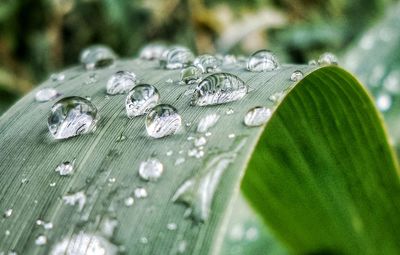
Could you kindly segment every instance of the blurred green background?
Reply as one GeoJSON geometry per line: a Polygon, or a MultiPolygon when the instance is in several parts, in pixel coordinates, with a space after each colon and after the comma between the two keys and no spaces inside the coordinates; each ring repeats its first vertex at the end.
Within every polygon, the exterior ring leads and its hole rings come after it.
{"type": "Polygon", "coordinates": [[[197,53],[212,53],[216,52],[240,54],[248,54],[257,49],[266,48],[275,51],[282,62],[304,63],[325,51],[330,51],[340,55],[360,37],[362,33],[384,16],[384,10],[396,1],[388,0],[356,0],[352,1],[336,0],[301,0],[297,1],[281,0],[233,0],[227,1],[195,0],[18,0],[0,0],[0,114],[6,110],[12,103],[54,72],[78,63],[79,54],[82,49],[92,44],[102,43],[112,47],[121,57],[128,58],[135,57],[139,49],[148,42],[159,41],[186,45],[197,53]]]}

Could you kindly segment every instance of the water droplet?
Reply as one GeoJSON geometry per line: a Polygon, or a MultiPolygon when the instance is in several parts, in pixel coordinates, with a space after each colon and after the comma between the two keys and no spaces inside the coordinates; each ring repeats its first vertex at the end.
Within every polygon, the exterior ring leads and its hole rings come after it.
{"type": "Polygon", "coordinates": [[[167,229],[171,231],[173,231],[177,229],[177,224],[172,222],[173,223],[168,223],[167,225],[167,229]]]}
{"type": "Polygon", "coordinates": [[[205,135],[207,137],[211,136],[213,134],[210,132],[206,132],[205,135]]]}
{"type": "Polygon", "coordinates": [[[134,203],[134,198],[133,197],[129,197],[125,199],[124,202],[125,206],[129,207],[133,205],[134,203]]]}
{"type": "Polygon", "coordinates": [[[71,162],[67,161],[60,164],[56,167],[55,171],[58,172],[62,176],[71,175],[73,172],[74,164],[75,160],[74,160],[71,162]]]}
{"type": "Polygon", "coordinates": [[[84,206],[85,206],[86,202],[87,199],[85,194],[83,191],[79,191],[79,192],[69,195],[62,196],[65,204],[75,206],[73,205],[78,205],[79,212],[80,210],[81,212],[84,206]]]}
{"type": "Polygon", "coordinates": [[[62,99],[57,102],[52,106],[51,113],[48,119],[48,127],[50,132],[55,139],[63,139],[91,132],[96,129],[96,125],[98,118],[97,110],[95,106],[89,101],[83,98],[79,97],[67,97],[62,99]]]}
{"type": "Polygon", "coordinates": [[[194,136],[190,136],[186,138],[188,139],[186,140],[190,141],[195,139],[195,137],[194,136]]]}
{"type": "Polygon", "coordinates": [[[248,86],[238,77],[232,74],[226,73],[216,73],[208,76],[202,80],[196,88],[192,96],[191,104],[199,106],[221,104],[239,100],[243,98],[247,94],[248,90],[248,86]]]}
{"type": "Polygon", "coordinates": [[[195,58],[193,62],[193,65],[197,67],[201,70],[202,73],[210,73],[219,71],[220,62],[219,61],[216,57],[213,56],[208,54],[203,54],[205,55],[201,55],[195,58]]]}
{"type": "Polygon", "coordinates": [[[282,92],[277,92],[271,95],[268,99],[273,102],[275,103],[279,103],[284,97],[285,96],[285,92],[281,91],[282,92]]]}
{"type": "Polygon", "coordinates": [[[80,56],[80,61],[88,71],[96,68],[101,68],[109,66],[113,64],[116,58],[115,54],[109,47],[101,45],[95,45],[87,48],[83,50],[80,56]]]}
{"type": "Polygon", "coordinates": [[[111,218],[111,219],[107,217],[107,218],[104,219],[101,226],[101,230],[102,234],[106,237],[112,237],[116,227],[118,226],[118,221],[115,219],[111,218]]]}
{"type": "Polygon", "coordinates": [[[154,43],[153,44],[149,44],[145,46],[140,50],[139,54],[139,58],[149,60],[155,60],[159,59],[162,55],[163,52],[167,49],[165,45],[154,43]]]}
{"type": "Polygon", "coordinates": [[[158,103],[160,99],[160,95],[158,91],[154,86],[147,84],[141,84],[136,86],[131,90],[127,96],[126,101],[126,107],[127,117],[132,118],[145,114],[158,103]]]}
{"type": "Polygon", "coordinates": [[[186,180],[177,190],[172,198],[173,202],[181,202],[189,206],[190,212],[194,220],[199,221],[204,221],[208,218],[211,208],[211,206],[215,192],[223,176],[223,174],[228,167],[234,160],[245,144],[247,139],[243,138],[237,138],[233,144],[232,151],[224,152],[209,158],[205,164],[205,166],[198,171],[196,175],[186,180]]]}
{"type": "Polygon", "coordinates": [[[51,100],[54,99],[60,95],[55,89],[51,88],[45,88],[36,92],[35,96],[35,100],[39,102],[46,102],[51,100]]]}
{"type": "Polygon", "coordinates": [[[228,65],[237,63],[237,59],[235,55],[225,55],[224,57],[223,55],[222,61],[224,65],[228,65]]]}
{"type": "Polygon", "coordinates": [[[319,57],[318,62],[319,65],[337,65],[338,63],[337,57],[333,54],[328,52],[326,53],[324,53],[319,57]]]}
{"type": "Polygon", "coordinates": [[[47,237],[43,235],[39,235],[35,240],[35,244],[39,246],[45,245],[47,242],[47,237]]]}
{"type": "Polygon", "coordinates": [[[64,81],[65,77],[65,74],[61,73],[55,73],[50,75],[50,79],[54,82],[60,82],[64,81]]]}
{"type": "Polygon", "coordinates": [[[114,177],[110,177],[108,180],[109,183],[115,183],[116,182],[116,178],[114,177]]]}
{"type": "Polygon", "coordinates": [[[259,235],[258,230],[254,227],[252,227],[247,230],[245,235],[247,240],[252,241],[256,240],[257,239],[259,235]]]}
{"type": "Polygon", "coordinates": [[[122,94],[126,93],[132,89],[136,84],[137,83],[136,76],[133,72],[123,71],[119,71],[117,72],[111,76],[107,83],[107,94],[112,95],[118,94],[122,94]]]}
{"type": "Polygon", "coordinates": [[[379,110],[383,112],[389,110],[392,104],[392,98],[389,94],[385,93],[381,93],[376,96],[376,104],[379,110]]]}
{"type": "Polygon", "coordinates": [[[180,46],[178,47],[174,47],[168,50],[163,53],[160,59],[160,63],[161,67],[168,69],[179,69],[183,68],[187,66],[193,61],[194,57],[193,53],[188,49],[185,47],[180,46]]]}
{"type": "Polygon", "coordinates": [[[28,183],[30,181],[26,178],[23,178],[21,181],[22,184],[28,183]]]}
{"type": "Polygon", "coordinates": [[[181,240],[178,244],[178,246],[177,250],[179,254],[181,254],[185,252],[187,247],[187,242],[185,240],[181,240]]]}
{"type": "Polygon", "coordinates": [[[170,78],[165,81],[167,83],[173,83],[174,81],[170,78]]]}
{"type": "Polygon", "coordinates": [[[147,160],[142,162],[141,163],[139,169],[139,175],[143,180],[148,181],[156,181],[160,178],[162,174],[164,169],[163,165],[158,159],[154,158],[151,158],[147,160]]]}
{"type": "Polygon", "coordinates": [[[55,187],[56,186],[56,182],[53,182],[48,185],[51,187],[55,187]]]}
{"type": "Polygon", "coordinates": [[[147,244],[148,243],[148,239],[146,237],[142,237],[141,236],[140,241],[142,244],[147,244]]]}
{"type": "Polygon", "coordinates": [[[300,81],[303,77],[303,73],[299,70],[294,71],[291,75],[290,80],[294,82],[300,81]]]}
{"type": "Polygon", "coordinates": [[[268,108],[258,106],[251,109],[246,113],[244,120],[245,125],[251,127],[260,126],[267,122],[271,116],[272,114],[271,110],[268,108]]]}
{"type": "Polygon", "coordinates": [[[182,120],[176,109],[173,106],[165,104],[160,104],[151,109],[151,111],[147,114],[146,119],[146,128],[148,135],[154,138],[159,138],[174,134],[179,130],[182,124],[182,120]]]}
{"type": "Polygon", "coordinates": [[[204,156],[204,151],[200,148],[192,148],[194,149],[190,149],[188,152],[188,156],[190,157],[201,158],[204,156]]]}
{"type": "Polygon", "coordinates": [[[318,64],[318,63],[315,59],[311,59],[310,61],[309,59],[308,65],[313,66],[319,65],[318,64]]]}
{"type": "Polygon", "coordinates": [[[185,162],[185,158],[181,157],[177,158],[174,164],[176,166],[181,164],[185,162]]]}
{"type": "Polygon", "coordinates": [[[220,117],[218,114],[214,113],[213,113],[206,116],[201,119],[200,120],[197,127],[197,132],[201,133],[205,133],[206,132],[217,123],[220,117]]]}
{"type": "Polygon", "coordinates": [[[198,83],[200,81],[202,72],[198,67],[194,66],[188,66],[181,71],[181,81],[189,85],[198,83]]]}
{"type": "Polygon", "coordinates": [[[171,156],[173,153],[173,151],[171,150],[167,151],[166,154],[167,156],[171,156]]]}
{"type": "Polygon", "coordinates": [[[121,133],[117,138],[117,140],[115,141],[119,142],[123,141],[127,139],[127,137],[121,133]]]}
{"type": "Polygon", "coordinates": [[[104,238],[100,236],[80,232],[79,234],[75,234],[70,238],[67,237],[62,240],[54,245],[50,252],[50,255],[90,255],[88,254],[95,255],[116,255],[118,251],[117,247],[104,238]]]}
{"type": "Polygon", "coordinates": [[[233,240],[238,241],[243,239],[244,234],[244,230],[242,225],[241,224],[237,224],[233,226],[229,234],[230,238],[233,240]]]}
{"type": "Polygon", "coordinates": [[[234,114],[234,110],[232,108],[228,108],[225,113],[226,115],[230,115],[234,114]]]}
{"type": "Polygon", "coordinates": [[[228,138],[232,139],[236,137],[234,133],[232,133],[228,135],[228,138]]]}
{"type": "Polygon", "coordinates": [[[8,236],[12,233],[8,230],[5,231],[5,236],[8,236]]]}
{"type": "Polygon", "coordinates": [[[195,147],[199,147],[205,145],[207,142],[206,138],[202,136],[197,138],[194,140],[194,145],[195,147]]]}
{"type": "Polygon", "coordinates": [[[43,226],[44,229],[48,230],[53,228],[53,223],[51,222],[46,222],[39,219],[39,220],[36,221],[36,224],[39,226],[43,226]]]}
{"type": "Polygon", "coordinates": [[[4,212],[4,217],[7,218],[11,216],[13,212],[13,209],[9,208],[10,209],[6,209],[4,212]]]}
{"type": "Polygon", "coordinates": [[[251,55],[248,60],[247,63],[247,69],[252,72],[257,72],[272,71],[278,68],[279,67],[279,63],[276,57],[271,51],[267,50],[259,50],[251,55]]]}
{"type": "Polygon", "coordinates": [[[145,188],[139,187],[140,188],[136,188],[134,191],[134,194],[136,198],[146,198],[148,195],[147,190],[145,188]]]}

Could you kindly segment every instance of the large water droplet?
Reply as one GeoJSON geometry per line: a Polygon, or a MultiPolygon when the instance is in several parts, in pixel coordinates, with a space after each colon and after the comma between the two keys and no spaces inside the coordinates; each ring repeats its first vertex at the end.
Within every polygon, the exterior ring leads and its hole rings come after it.
{"type": "Polygon", "coordinates": [[[244,120],[245,125],[250,127],[259,126],[260,126],[267,122],[271,116],[272,113],[270,109],[268,108],[262,107],[258,106],[260,107],[255,107],[249,110],[246,114],[244,120]]]}
{"type": "Polygon", "coordinates": [[[279,63],[276,57],[271,51],[267,50],[259,50],[251,55],[248,60],[247,63],[247,69],[252,72],[272,71],[278,68],[279,67],[279,63]]]}
{"type": "Polygon", "coordinates": [[[206,116],[201,119],[200,120],[197,127],[197,132],[201,133],[205,133],[212,127],[217,123],[220,117],[218,114],[214,113],[206,116]]]}
{"type": "Polygon", "coordinates": [[[198,67],[194,66],[191,66],[187,67],[181,71],[181,81],[186,84],[190,85],[193,84],[198,83],[201,77],[202,72],[198,67]]]}
{"type": "Polygon", "coordinates": [[[91,132],[96,129],[96,124],[98,120],[98,116],[96,107],[89,101],[83,98],[79,97],[67,97],[60,100],[53,105],[51,111],[50,115],[48,119],[48,127],[50,132],[55,139],[63,139],[91,132]]]}
{"type": "Polygon", "coordinates": [[[137,83],[136,76],[133,72],[123,71],[119,71],[117,72],[111,76],[107,83],[107,94],[112,95],[118,94],[122,94],[126,93],[133,88],[136,84],[137,83]]]}
{"type": "Polygon", "coordinates": [[[165,50],[167,50],[166,46],[161,44],[153,43],[154,44],[149,44],[145,46],[141,49],[139,54],[139,58],[149,60],[156,60],[160,58],[165,50]]]}
{"type": "Polygon", "coordinates": [[[222,178],[225,171],[237,156],[239,152],[243,147],[247,139],[243,138],[239,138],[234,143],[232,151],[222,153],[212,157],[206,162],[204,167],[199,170],[196,175],[190,178],[183,183],[175,193],[172,199],[175,203],[179,201],[189,206],[191,215],[195,221],[204,221],[208,218],[215,192],[222,178]]]}
{"type": "Polygon", "coordinates": [[[184,47],[180,46],[178,47],[174,47],[168,50],[164,51],[164,52],[161,57],[160,62],[161,67],[168,69],[178,69],[183,68],[189,65],[193,61],[194,57],[193,53],[188,49],[184,47]]]}
{"type": "Polygon", "coordinates": [[[58,172],[62,176],[71,175],[73,172],[74,164],[75,160],[71,162],[67,161],[60,164],[56,167],[55,171],[58,172]]]}
{"type": "Polygon", "coordinates": [[[91,70],[96,68],[100,68],[112,65],[115,61],[116,57],[115,53],[109,47],[101,45],[95,45],[87,48],[83,50],[80,56],[80,62],[84,65],[86,69],[91,70]]]}
{"type": "Polygon", "coordinates": [[[213,56],[208,54],[197,56],[193,62],[193,65],[199,68],[202,72],[203,73],[210,73],[219,71],[220,62],[219,61],[216,57],[213,56]]]}
{"type": "Polygon", "coordinates": [[[156,181],[160,178],[162,174],[164,169],[163,165],[158,159],[154,158],[151,158],[147,160],[142,162],[141,163],[139,169],[139,175],[143,180],[148,181],[156,181]]]}
{"type": "Polygon", "coordinates": [[[160,96],[159,92],[154,86],[147,84],[141,84],[134,87],[129,93],[126,99],[126,107],[127,117],[132,118],[145,114],[153,107],[159,102],[160,96]]]}
{"type": "Polygon", "coordinates": [[[148,135],[155,138],[159,138],[174,134],[179,130],[182,124],[182,120],[176,109],[173,106],[165,104],[160,104],[151,109],[151,111],[147,114],[146,119],[146,128],[148,135]]]}
{"type": "Polygon", "coordinates": [[[294,82],[300,81],[303,77],[303,73],[299,70],[294,71],[291,75],[290,80],[294,82]]]}
{"type": "Polygon", "coordinates": [[[59,242],[54,245],[50,252],[50,255],[114,255],[118,253],[118,248],[103,237],[96,235],[89,234],[82,232],[78,233],[69,238],[65,238],[59,242]]]}
{"type": "Polygon", "coordinates": [[[51,100],[59,96],[58,91],[52,88],[45,88],[36,92],[35,96],[35,100],[39,102],[46,102],[51,100]]]}
{"type": "Polygon", "coordinates": [[[318,62],[319,65],[337,65],[338,63],[337,57],[334,54],[327,52],[325,53],[324,53],[319,57],[318,62]]]}
{"type": "Polygon", "coordinates": [[[232,74],[228,73],[216,73],[208,76],[202,80],[196,88],[192,96],[191,104],[200,106],[220,104],[226,103],[239,100],[243,98],[247,94],[248,90],[248,86],[238,77],[232,74]]]}

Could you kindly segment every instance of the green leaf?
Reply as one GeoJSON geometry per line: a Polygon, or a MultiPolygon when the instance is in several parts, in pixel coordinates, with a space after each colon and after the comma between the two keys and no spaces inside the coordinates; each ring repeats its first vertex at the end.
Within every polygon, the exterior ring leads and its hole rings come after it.
{"type": "MultiPolygon", "coordinates": [[[[178,80],[180,71],[159,70],[157,62],[133,60],[120,60],[112,67],[95,71],[86,71],[80,66],[65,71],[66,79],[61,85],[47,80],[38,89],[45,87],[56,87],[63,96],[90,96],[101,116],[96,133],[59,141],[53,140],[47,129],[47,119],[52,102],[40,103],[34,101],[34,90],[0,117],[0,211],[13,210],[11,215],[1,220],[0,251],[15,251],[19,254],[48,254],[59,243],[81,233],[96,235],[100,244],[108,243],[109,254],[116,250],[130,254],[176,254],[183,250],[187,254],[220,254],[230,220],[234,219],[241,180],[249,161],[250,168],[242,185],[248,198],[277,235],[297,251],[311,252],[326,245],[326,235],[309,245],[313,237],[308,232],[312,226],[317,234],[326,229],[304,224],[314,220],[319,223],[323,221],[330,226],[340,218],[339,226],[328,230],[330,241],[340,250],[355,244],[355,252],[362,240],[370,241],[382,234],[390,245],[396,237],[378,230],[392,230],[399,227],[397,220],[392,218],[397,212],[388,200],[396,201],[398,186],[392,155],[386,142],[381,123],[369,99],[358,83],[346,72],[336,67],[317,68],[312,66],[284,65],[274,72],[254,73],[232,66],[223,69],[240,76],[252,89],[241,101],[218,106],[202,107],[189,106],[190,98],[183,94],[189,87],[165,82],[169,79],[178,80]],[[109,77],[118,70],[133,70],[141,81],[155,85],[161,93],[162,102],[175,105],[187,125],[182,133],[160,139],[151,139],[146,133],[143,117],[127,119],[124,107],[125,95],[105,97],[105,84],[109,77]],[[172,197],[180,186],[189,178],[201,179],[207,166],[216,158],[227,161],[228,166],[224,170],[211,204],[211,212],[207,220],[200,223],[184,217],[187,205],[172,202],[172,197]],[[193,148],[193,142],[187,137],[197,137],[196,126],[200,119],[211,112],[221,115],[219,122],[210,130],[204,158],[188,157],[188,151],[193,148]],[[276,111],[267,127],[249,128],[243,125],[244,114],[251,108],[259,105],[269,107],[276,111]],[[137,175],[140,162],[154,155],[164,164],[165,171],[159,182],[144,182],[137,175]],[[276,173],[271,178],[273,191],[252,194],[250,182],[257,173],[265,176],[276,173]],[[356,232],[335,232],[346,228],[346,223],[354,221],[360,224],[372,224],[374,232],[366,237],[356,232]],[[68,177],[60,176],[54,171],[58,163],[75,160],[75,173],[68,177]],[[145,187],[149,197],[136,200],[130,208],[123,201],[132,195],[137,187],[145,187]],[[318,126],[312,124],[323,124],[324,135],[331,139],[343,136],[349,140],[328,140],[338,145],[321,143],[321,133],[313,132],[318,126]],[[298,85],[280,105],[268,99],[271,95],[290,91],[293,85],[298,85]],[[70,205],[64,202],[65,195],[80,194],[87,199],[80,204],[70,205]],[[297,207],[280,206],[281,212],[275,221],[268,217],[273,214],[267,208],[277,208],[276,196],[286,205],[290,204],[297,207]],[[287,169],[268,156],[272,152],[286,158],[281,164],[292,162],[297,168],[287,169]],[[295,69],[310,75],[297,84],[288,79],[295,69]],[[325,174],[319,179],[307,179],[311,163],[325,174]],[[374,222],[376,215],[366,216],[367,208],[377,209],[377,215],[388,217],[388,221],[374,222]],[[282,117],[292,130],[291,135],[283,136],[277,125],[282,124],[282,117]],[[296,141],[309,151],[302,156],[290,136],[303,138],[296,141]],[[282,141],[282,147],[258,149],[263,143],[282,141]],[[35,223],[38,219],[53,223],[54,229],[45,229],[35,223]],[[344,247],[335,237],[342,235],[352,237],[344,247]],[[260,157],[269,160],[255,171],[253,167],[260,157]],[[34,244],[40,234],[48,237],[45,245],[34,244]],[[332,107],[340,105],[339,116],[330,115],[332,107]],[[98,82],[86,84],[94,72],[98,75],[98,82]],[[177,223],[177,230],[167,230],[168,223],[177,223]],[[344,200],[328,200],[337,190],[341,196],[335,198],[344,200]],[[348,193],[344,193],[344,184],[354,184],[348,193]],[[359,201],[353,205],[346,194],[350,194],[359,201]],[[297,197],[304,185],[307,197],[297,197]],[[363,193],[365,184],[371,184],[368,195],[363,193]],[[345,117],[358,128],[349,129],[345,117]],[[176,159],[185,157],[185,163],[175,165],[176,159]],[[345,214],[348,204],[352,205],[352,214],[345,214]],[[355,158],[346,151],[361,152],[355,158]],[[293,186],[294,177],[299,178],[297,187],[293,186]],[[293,109],[289,109],[292,101],[297,103],[293,109]],[[348,167],[345,175],[341,174],[344,166],[348,167]],[[302,231],[302,238],[292,241],[302,231]],[[308,113],[319,117],[310,120],[308,113]],[[298,199],[306,204],[304,208],[298,203],[298,199]],[[325,103],[328,107],[319,107],[318,103],[325,103]],[[225,114],[231,108],[235,114],[225,114]],[[282,231],[289,231],[287,239],[282,231]],[[364,179],[359,179],[361,172],[364,179]],[[263,205],[256,205],[259,200],[263,205]]],[[[262,182],[253,187],[264,188],[266,183],[262,182]]],[[[279,245],[273,244],[279,254],[282,250],[279,245]]],[[[193,201],[195,207],[199,201],[193,201]]]]}

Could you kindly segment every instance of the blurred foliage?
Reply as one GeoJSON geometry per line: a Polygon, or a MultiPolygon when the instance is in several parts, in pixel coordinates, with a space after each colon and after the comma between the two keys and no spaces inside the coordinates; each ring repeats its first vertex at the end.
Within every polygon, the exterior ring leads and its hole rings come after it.
{"type": "MultiPolygon", "coordinates": [[[[241,54],[246,54],[260,48],[268,48],[276,51],[282,60],[298,63],[302,63],[324,51],[340,52],[356,38],[380,16],[385,8],[392,0],[347,1],[341,0],[302,0],[298,1],[280,0],[216,0],[118,0],[0,0],[0,89],[1,98],[10,97],[21,96],[42,80],[48,77],[50,73],[76,63],[80,52],[83,48],[95,43],[110,45],[120,56],[127,57],[134,56],[141,46],[151,41],[163,41],[167,43],[180,43],[188,46],[198,53],[211,52],[227,52],[241,54]]],[[[4,108],[13,100],[1,100],[4,108]]]]}

